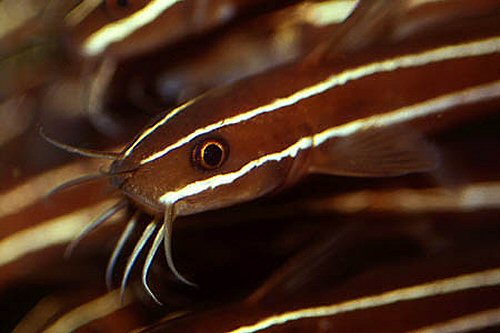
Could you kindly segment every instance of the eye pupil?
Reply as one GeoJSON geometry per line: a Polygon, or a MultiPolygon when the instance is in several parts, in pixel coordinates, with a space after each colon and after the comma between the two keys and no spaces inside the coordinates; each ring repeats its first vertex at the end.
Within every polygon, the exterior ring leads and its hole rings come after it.
{"type": "Polygon", "coordinates": [[[127,7],[129,5],[129,1],[127,0],[117,0],[117,5],[120,7],[127,7]]]}
{"type": "Polygon", "coordinates": [[[221,166],[227,157],[227,146],[223,143],[218,140],[211,139],[203,142],[197,145],[193,151],[193,159],[196,165],[206,170],[212,170],[217,168],[221,166]]]}
{"type": "Polygon", "coordinates": [[[203,151],[203,155],[202,157],[204,162],[211,167],[217,167],[221,161],[223,156],[222,146],[221,148],[219,145],[215,144],[211,144],[207,145],[203,151]]]}

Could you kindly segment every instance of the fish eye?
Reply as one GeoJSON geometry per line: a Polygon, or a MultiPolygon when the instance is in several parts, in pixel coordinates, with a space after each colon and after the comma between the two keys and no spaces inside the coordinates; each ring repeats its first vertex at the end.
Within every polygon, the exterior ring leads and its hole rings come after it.
{"type": "Polygon", "coordinates": [[[226,143],[219,139],[209,139],[204,141],[203,141],[196,145],[193,151],[192,157],[194,164],[204,170],[213,170],[218,168],[224,163],[227,158],[228,154],[228,149],[226,143]]]}
{"type": "Polygon", "coordinates": [[[116,0],[116,5],[120,7],[127,7],[129,5],[129,1],[127,0],[116,0]]]}
{"type": "Polygon", "coordinates": [[[135,1],[131,0],[105,0],[105,2],[106,8],[111,9],[117,9],[122,8],[124,9],[130,7],[133,3],[135,1]]]}

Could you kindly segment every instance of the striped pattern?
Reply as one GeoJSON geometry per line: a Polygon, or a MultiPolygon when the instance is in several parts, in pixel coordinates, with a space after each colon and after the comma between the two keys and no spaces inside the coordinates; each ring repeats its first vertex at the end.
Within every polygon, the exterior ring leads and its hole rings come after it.
{"type": "Polygon", "coordinates": [[[316,307],[301,309],[271,316],[251,325],[239,327],[226,333],[253,333],[262,331],[270,327],[282,325],[288,322],[336,315],[360,310],[373,308],[405,301],[416,300],[439,295],[444,295],[466,290],[495,286],[500,284],[500,268],[458,276],[404,288],[393,290],[380,294],[346,301],[341,303],[316,307]]]}
{"type": "Polygon", "coordinates": [[[143,131],[133,143],[127,148],[123,154],[123,158],[129,156],[133,151],[144,139],[152,134],[157,129],[162,126],[175,116],[180,112],[188,107],[198,99],[194,99],[185,103],[174,109],[168,113],[152,126],[143,131]]]}
{"type": "MultiPolygon", "coordinates": [[[[344,85],[352,81],[380,73],[389,72],[404,68],[412,68],[448,60],[479,56],[500,52],[500,37],[493,37],[487,39],[474,41],[466,43],[446,46],[414,54],[400,56],[346,70],[332,75],[325,80],[304,88],[286,97],[279,98],[270,103],[219,121],[198,129],[161,150],[154,153],[139,162],[143,165],[156,160],[200,136],[221,128],[232,125],[240,124],[255,117],[287,107],[309,98],[323,93],[335,87],[344,85]]],[[[132,145],[125,154],[126,156],[147,137],[189,105],[183,105],[170,113],[162,120],[145,131],[132,145]]]]}
{"type": "Polygon", "coordinates": [[[332,127],[314,135],[301,138],[294,144],[281,151],[272,153],[251,161],[246,164],[239,170],[225,174],[220,174],[213,177],[192,183],[178,190],[163,194],[160,198],[160,202],[166,205],[174,203],[182,199],[220,186],[229,184],[244,176],[252,170],[261,166],[266,163],[280,161],[286,158],[294,157],[302,150],[313,148],[318,146],[335,137],[341,137],[350,135],[370,127],[380,127],[389,126],[453,109],[455,107],[487,100],[500,97],[500,80],[492,83],[486,84],[456,92],[428,100],[421,103],[409,106],[383,114],[357,120],[343,125],[332,127]]]}
{"type": "Polygon", "coordinates": [[[157,19],[161,14],[177,3],[183,0],[153,0],[147,5],[130,16],[104,26],[89,36],[85,41],[83,45],[83,53],[87,56],[95,56],[103,52],[110,44],[123,40],[141,28],[157,19]]]}

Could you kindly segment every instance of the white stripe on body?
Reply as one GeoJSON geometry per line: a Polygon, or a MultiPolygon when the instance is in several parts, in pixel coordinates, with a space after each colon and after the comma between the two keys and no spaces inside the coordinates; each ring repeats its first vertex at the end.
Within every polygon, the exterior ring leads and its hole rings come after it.
{"type": "Polygon", "coordinates": [[[294,14],[298,17],[302,18],[302,22],[310,24],[317,27],[321,27],[344,22],[354,11],[357,6],[358,6],[359,0],[328,0],[330,1],[318,2],[306,2],[299,6],[294,14]]]}
{"type": "MultiPolygon", "coordinates": [[[[355,80],[379,73],[390,72],[398,69],[422,66],[443,61],[478,56],[486,55],[500,52],[500,37],[496,36],[491,38],[479,40],[461,44],[450,45],[429,50],[423,52],[396,57],[346,70],[337,74],[332,75],[326,79],[318,83],[298,91],[289,96],[277,99],[269,104],[261,106],[243,113],[227,118],[198,129],[174,143],[159,151],[152,154],[140,161],[141,165],[151,162],[162,157],[171,151],[189,142],[199,136],[223,127],[240,123],[266,113],[272,112],[325,92],[334,87],[344,85],[349,82],[355,80]]],[[[155,130],[167,121],[163,119],[146,131],[149,132],[140,136],[128,151],[128,154],[143,140],[155,130]]],[[[171,111],[171,113],[165,117],[169,119],[174,116],[171,111]]]]}
{"type": "Polygon", "coordinates": [[[137,145],[141,142],[148,136],[156,130],[156,129],[164,124],[178,113],[192,104],[196,101],[199,97],[187,102],[174,109],[171,111],[156,123],[152,126],[143,131],[141,134],[133,143],[123,154],[122,159],[130,155],[137,145]]]}
{"type": "Polygon", "coordinates": [[[101,53],[111,44],[123,40],[141,28],[157,19],[161,14],[174,5],[183,0],[152,0],[150,3],[130,16],[106,25],[95,32],[86,39],[83,45],[83,53],[87,56],[94,56],[101,53]]]}
{"type": "Polygon", "coordinates": [[[403,288],[392,290],[376,295],[363,297],[342,302],[336,304],[300,309],[271,316],[264,319],[252,325],[242,326],[226,333],[253,333],[265,330],[270,327],[304,319],[332,316],[339,314],[368,309],[379,307],[392,304],[399,302],[423,299],[440,295],[450,294],[462,291],[481,288],[498,286],[500,283],[500,268],[493,269],[480,272],[461,275],[403,288]]]}
{"type": "Polygon", "coordinates": [[[244,176],[252,170],[261,166],[266,163],[295,157],[301,151],[318,146],[335,137],[346,137],[368,128],[385,127],[413,120],[446,111],[458,106],[480,102],[500,97],[500,80],[494,82],[473,87],[444,95],[382,114],[371,116],[327,129],[319,133],[301,138],[294,144],[281,151],[265,155],[249,162],[236,171],[217,175],[210,178],[194,182],[174,191],[164,193],[159,199],[162,204],[169,205],[187,197],[231,183],[244,176]]]}
{"type": "Polygon", "coordinates": [[[500,308],[494,308],[494,309],[477,312],[469,315],[465,315],[446,321],[434,324],[411,331],[408,333],[461,333],[477,331],[480,329],[490,328],[500,324],[500,308]]]}

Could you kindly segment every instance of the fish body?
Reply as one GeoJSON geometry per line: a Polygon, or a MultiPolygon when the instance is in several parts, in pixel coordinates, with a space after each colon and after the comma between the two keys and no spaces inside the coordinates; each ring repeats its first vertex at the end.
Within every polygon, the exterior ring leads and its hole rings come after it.
{"type": "Polygon", "coordinates": [[[266,1],[244,0],[150,0],[128,1],[107,0],[103,2],[88,0],[75,9],[67,19],[68,23],[74,27],[70,34],[69,41],[80,55],[84,57],[110,56],[116,59],[122,59],[150,51],[166,44],[178,41],[183,38],[224,24],[249,10],[267,6],[266,1]]]}
{"type": "MultiPolygon", "coordinates": [[[[485,15],[465,22],[432,29],[421,29],[410,38],[399,39],[384,35],[374,42],[360,47],[344,51],[335,47],[320,57],[306,57],[300,61],[212,91],[167,113],[140,134],[124,151],[121,158],[112,165],[113,172],[134,169],[131,173],[115,176],[114,183],[137,205],[154,215],[162,214],[167,206],[175,206],[176,214],[185,215],[228,206],[254,199],[288,186],[311,173],[363,176],[394,176],[432,170],[437,164],[435,153],[422,136],[459,119],[475,116],[486,106],[500,97],[500,22],[497,15],[485,15]],[[207,158],[216,160],[216,167],[203,168],[196,157],[200,152],[200,147],[209,148],[207,158]]],[[[344,39],[352,38],[348,32],[344,39]]]]}

